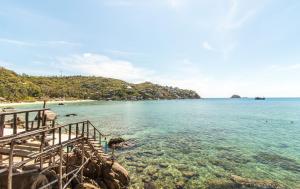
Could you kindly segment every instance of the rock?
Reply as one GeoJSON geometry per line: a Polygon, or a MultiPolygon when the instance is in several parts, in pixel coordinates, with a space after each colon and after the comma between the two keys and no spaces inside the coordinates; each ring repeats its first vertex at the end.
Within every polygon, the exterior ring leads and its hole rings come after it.
{"type": "Polygon", "coordinates": [[[182,171],[182,175],[187,178],[189,179],[198,175],[197,173],[190,171],[182,171]]]}
{"type": "MultiPolygon", "coordinates": [[[[44,185],[48,184],[49,181],[48,180],[45,175],[44,175],[37,173],[27,173],[23,174],[16,175],[12,178],[13,184],[13,188],[22,189],[36,189],[44,185]]],[[[0,188],[8,188],[7,185],[7,175],[3,174],[1,174],[0,177],[0,188]]],[[[45,188],[47,189],[51,188],[49,187],[45,188]]]]}
{"type": "Polygon", "coordinates": [[[167,168],[169,165],[166,163],[161,163],[158,165],[162,168],[167,168]]]}
{"type": "Polygon", "coordinates": [[[296,173],[299,173],[300,169],[300,165],[297,161],[280,155],[272,153],[261,152],[254,156],[253,156],[256,161],[261,163],[266,164],[273,166],[282,168],[283,169],[288,171],[292,171],[296,173]]]}
{"type": "MultiPolygon", "coordinates": [[[[30,183],[31,181],[30,187],[27,188],[33,189],[37,189],[43,186],[48,184],[49,182],[46,176],[41,174],[36,174],[38,175],[32,175],[34,176],[30,177],[30,183]]],[[[50,186],[46,188],[48,189],[52,188],[50,187],[50,186]]]]}
{"type": "Polygon", "coordinates": [[[115,162],[114,162],[112,166],[112,169],[116,174],[115,178],[119,180],[122,187],[123,186],[128,186],[130,181],[129,175],[126,169],[122,167],[119,163],[115,162]]]}
{"type": "Polygon", "coordinates": [[[112,147],[121,143],[125,141],[123,138],[119,137],[117,138],[113,138],[109,140],[108,144],[109,148],[113,148],[112,147]]]}
{"type": "Polygon", "coordinates": [[[102,189],[92,184],[88,183],[79,183],[81,184],[77,184],[75,188],[76,189],[102,189]]]}
{"type": "MultiPolygon", "coordinates": [[[[54,112],[49,110],[45,110],[44,112],[44,116],[46,119],[46,121],[52,121],[56,119],[57,118],[57,114],[54,112]]],[[[43,116],[43,112],[41,110],[40,115],[41,120],[43,116]]],[[[35,120],[38,120],[38,115],[36,115],[35,120]]]]}
{"type": "Polygon", "coordinates": [[[144,189],[157,189],[157,188],[154,183],[150,181],[151,182],[144,182],[144,189]]]}
{"type": "Polygon", "coordinates": [[[185,185],[184,181],[177,181],[175,184],[176,189],[184,189],[184,185],[185,185]]]}
{"type": "Polygon", "coordinates": [[[90,160],[84,168],[84,172],[83,170],[84,176],[88,177],[92,179],[94,179],[100,176],[101,172],[101,166],[97,164],[98,163],[94,160],[91,160],[91,162],[90,160]]]}
{"type": "Polygon", "coordinates": [[[237,188],[236,184],[229,180],[223,179],[210,179],[205,182],[206,188],[207,189],[238,189],[238,186],[237,188]]]}
{"type": "Polygon", "coordinates": [[[144,168],[140,167],[136,167],[136,172],[141,173],[144,171],[144,168]]]}
{"type": "MultiPolygon", "coordinates": [[[[58,177],[58,176],[54,170],[48,170],[44,172],[43,171],[43,175],[45,175],[49,182],[51,182],[59,178],[58,177]]],[[[57,182],[52,185],[52,189],[59,189],[58,182],[57,182]]]]}
{"type": "Polygon", "coordinates": [[[257,189],[282,189],[283,187],[278,183],[274,181],[270,180],[258,180],[245,178],[235,175],[231,175],[230,179],[234,182],[239,185],[242,185],[244,187],[251,187],[257,189]]]}
{"type": "Polygon", "coordinates": [[[98,184],[101,189],[108,189],[104,182],[105,181],[103,181],[99,179],[97,180],[96,180],[98,184]]]}
{"type": "Polygon", "coordinates": [[[73,116],[77,116],[77,114],[73,113],[71,113],[69,114],[64,115],[67,117],[73,116]]]}
{"type": "Polygon", "coordinates": [[[120,189],[119,181],[115,179],[112,180],[108,179],[104,179],[104,182],[107,187],[107,188],[112,189],[120,189]]]}
{"type": "Polygon", "coordinates": [[[232,98],[241,98],[241,96],[235,94],[230,97],[232,98]]]}

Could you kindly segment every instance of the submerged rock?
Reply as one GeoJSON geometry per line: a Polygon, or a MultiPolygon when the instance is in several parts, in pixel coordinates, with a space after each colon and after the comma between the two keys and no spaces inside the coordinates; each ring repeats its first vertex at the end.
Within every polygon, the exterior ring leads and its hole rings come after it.
{"type": "Polygon", "coordinates": [[[154,183],[150,181],[151,182],[144,182],[144,189],[157,189],[157,188],[154,183]]]}
{"type": "Polygon", "coordinates": [[[177,181],[175,184],[176,189],[184,189],[185,184],[184,181],[177,181]]]}
{"type": "Polygon", "coordinates": [[[244,178],[236,175],[231,175],[229,179],[222,178],[220,179],[211,179],[206,181],[206,189],[283,189],[285,188],[278,183],[274,181],[270,180],[260,180],[244,178]]]}
{"type": "Polygon", "coordinates": [[[268,164],[268,165],[280,167],[285,170],[289,171],[298,172],[296,173],[300,172],[300,164],[295,161],[295,160],[285,157],[272,153],[261,152],[254,156],[253,156],[257,161],[263,164],[268,164]]]}
{"type": "Polygon", "coordinates": [[[193,177],[198,176],[198,173],[197,173],[190,171],[182,171],[182,174],[184,177],[189,179],[193,177]]]}
{"type": "Polygon", "coordinates": [[[282,189],[283,187],[277,182],[270,180],[258,180],[245,178],[235,175],[231,175],[231,177],[230,177],[233,182],[239,185],[248,187],[252,188],[261,189],[282,189]]]}

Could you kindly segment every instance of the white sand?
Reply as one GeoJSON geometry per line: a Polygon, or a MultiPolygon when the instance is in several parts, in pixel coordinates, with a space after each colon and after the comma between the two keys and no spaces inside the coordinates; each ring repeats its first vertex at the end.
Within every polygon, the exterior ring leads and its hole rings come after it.
{"type": "MultiPolygon", "coordinates": [[[[33,102],[25,102],[9,103],[0,103],[0,107],[11,106],[26,105],[42,104],[45,102],[42,101],[37,101],[33,102]]],[[[90,102],[95,100],[59,100],[57,101],[47,101],[47,104],[63,103],[69,103],[84,102],[90,102]]]]}

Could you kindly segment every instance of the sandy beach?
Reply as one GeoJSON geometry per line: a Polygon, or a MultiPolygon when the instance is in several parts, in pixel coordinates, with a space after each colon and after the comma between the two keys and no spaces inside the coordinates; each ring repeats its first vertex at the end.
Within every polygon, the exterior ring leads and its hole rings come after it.
{"type": "MultiPolygon", "coordinates": [[[[41,101],[36,101],[34,102],[17,102],[7,103],[9,102],[0,103],[0,107],[14,106],[23,105],[29,105],[38,104],[42,104],[45,102],[41,101]]],[[[95,100],[59,100],[57,101],[53,100],[49,100],[51,101],[47,101],[47,104],[69,103],[86,102],[90,102],[95,100]]]]}

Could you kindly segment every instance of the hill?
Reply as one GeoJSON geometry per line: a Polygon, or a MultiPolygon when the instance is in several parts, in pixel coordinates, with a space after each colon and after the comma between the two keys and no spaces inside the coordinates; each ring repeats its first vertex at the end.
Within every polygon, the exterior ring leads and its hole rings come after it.
{"type": "Polygon", "coordinates": [[[201,97],[196,92],[189,90],[185,90],[174,87],[162,86],[148,82],[137,84],[129,83],[121,80],[101,77],[89,76],[65,76],[61,77],[53,76],[49,77],[39,76],[20,75],[10,70],[4,68],[0,68],[0,97],[4,98],[9,101],[37,100],[44,97],[53,98],[67,98],[102,100],[140,100],[163,99],[196,99],[201,97]]]}

